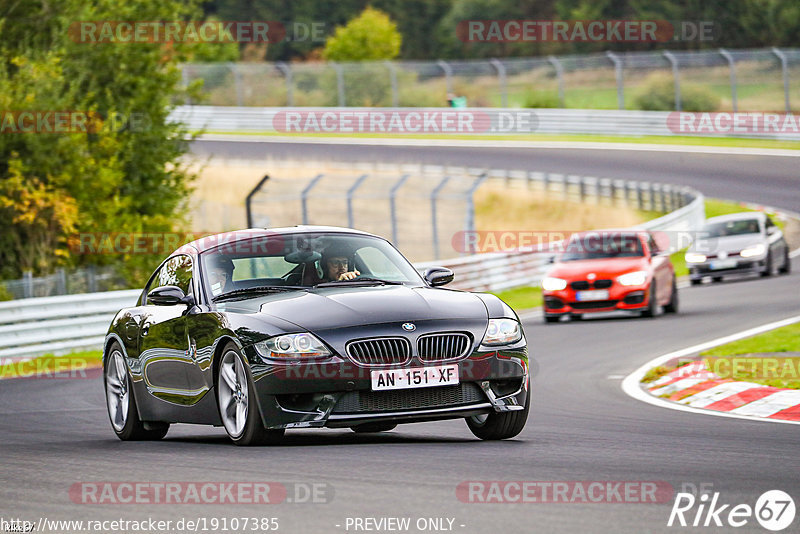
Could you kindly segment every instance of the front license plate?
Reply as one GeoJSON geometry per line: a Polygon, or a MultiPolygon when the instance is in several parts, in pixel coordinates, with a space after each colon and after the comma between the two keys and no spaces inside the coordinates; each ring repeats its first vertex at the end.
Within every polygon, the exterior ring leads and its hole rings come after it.
{"type": "Polygon", "coordinates": [[[608,290],[587,290],[585,291],[580,291],[576,292],[576,301],[587,301],[608,300],[609,296],[608,290]]]}
{"type": "Polygon", "coordinates": [[[709,269],[716,270],[734,268],[737,266],[737,260],[733,259],[734,260],[729,259],[727,260],[719,260],[710,262],[709,269]]]}
{"type": "Polygon", "coordinates": [[[371,370],[371,386],[373,391],[453,385],[459,384],[458,364],[442,366],[399,369],[383,370],[371,370]]]}

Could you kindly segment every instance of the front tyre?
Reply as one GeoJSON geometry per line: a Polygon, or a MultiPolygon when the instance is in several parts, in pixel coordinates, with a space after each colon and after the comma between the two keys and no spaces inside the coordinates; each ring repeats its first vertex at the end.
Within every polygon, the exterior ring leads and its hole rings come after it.
{"type": "Polygon", "coordinates": [[[530,391],[528,391],[526,397],[525,405],[523,410],[507,412],[494,412],[466,418],[466,422],[471,432],[477,437],[483,440],[500,440],[512,438],[520,433],[523,429],[526,423],[529,411],[530,399],[530,391]]]}
{"type": "Polygon", "coordinates": [[[109,418],[113,429],[119,439],[126,441],[159,440],[165,436],[169,429],[169,423],[155,422],[144,423],[140,419],[133,396],[133,392],[124,357],[121,349],[118,343],[114,342],[110,347],[108,355],[104,363],[104,382],[109,418]]]}
{"type": "Polygon", "coordinates": [[[774,271],[773,260],[771,250],[767,255],[766,264],[764,270],[760,273],[762,277],[769,277],[773,275],[774,271]]]}
{"type": "Polygon", "coordinates": [[[649,294],[648,307],[642,312],[642,316],[645,317],[651,318],[656,316],[658,311],[658,305],[655,280],[653,280],[649,290],[649,294]]]}
{"type": "Polygon", "coordinates": [[[224,348],[217,373],[217,396],[220,418],[229,437],[236,445],[247,446],[279,442],[285,430],[269,430],[265,429],[259,415],[252,378],[249,368],[239,350],[234,344],[230,343],[224,348]]]}
{"type": "Polygon", "coordinates": [[[676,280],[673,277],[672,285],[672,289],[671,298],[668,304],[664,308],[665,313],[677,313],[679,309],[679,297],[676,280]]]}
{"type": "Polygon", "coordinates": [[[782,274],[789,274],[791,271],[791,259],[789,254],[788,245],[785,250],[784,257],[784,261],[783,266],[778,271],[782,274]]]}

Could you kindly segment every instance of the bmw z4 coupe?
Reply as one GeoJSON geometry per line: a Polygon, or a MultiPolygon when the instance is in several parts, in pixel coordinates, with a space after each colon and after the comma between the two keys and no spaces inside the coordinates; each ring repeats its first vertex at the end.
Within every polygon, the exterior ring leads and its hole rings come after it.
{"type": "Polygon", "coordinates": [[[235,444],[248,445],[279,442],[286,429],[315,427],[350,428],[357,432],[385,432],[402,423],[462,418],[477,438],[492,440],[515,437],[525,426],[530,403],[528,351],[521,325],[515,312],[496,296],[440,288],[454,278],[451,270],[431,267],[422,276],[394,246],[379,236],[344,228],[308,226],[266,230],[253,229],[210,236],[182,246],[162,262],[149,279],[134,307],[123,309],[114,318],[104,342],[104,382],[110,422],[116,435],[123,440],[162,439],[174,422],[222,426],[235,444]]]}

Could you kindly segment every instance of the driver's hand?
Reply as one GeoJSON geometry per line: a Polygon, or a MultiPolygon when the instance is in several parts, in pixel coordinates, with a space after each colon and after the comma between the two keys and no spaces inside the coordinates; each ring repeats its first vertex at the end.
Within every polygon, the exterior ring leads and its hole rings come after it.
{"type": "Polygon", "coordinates": [[[339,276],[338,281],[343,281],[352,280],[356,278],[356,277],[360,275],[360,272],[356,270],[352,271],[343,273],[339,276]]]}

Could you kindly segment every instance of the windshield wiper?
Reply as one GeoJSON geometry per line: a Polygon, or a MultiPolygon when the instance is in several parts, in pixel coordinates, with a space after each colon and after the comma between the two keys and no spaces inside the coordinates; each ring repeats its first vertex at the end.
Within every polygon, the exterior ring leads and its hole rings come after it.
{"type": "Polygon", "coordinates": [[[276,292],[280,292],[300,290],[306,290],[309,288],[302,286],[287,286],[265,285],[263,286],[257,286],[233,290],[217,296],[212,299],[214,302],[225,300],[232,299],[250,294],[264,294],[276,292]]]}
{"type": "Polygon", "coordinates": [[[334,287],[344,285],[403,285],[403,282],[386,280],[370,277],[361,277],[354,279],[319,283],[313,287],[334,287]]]}

